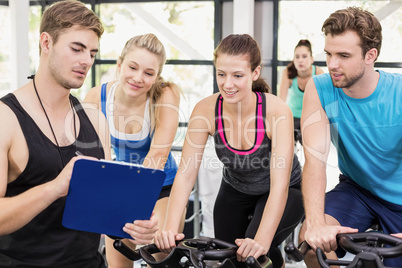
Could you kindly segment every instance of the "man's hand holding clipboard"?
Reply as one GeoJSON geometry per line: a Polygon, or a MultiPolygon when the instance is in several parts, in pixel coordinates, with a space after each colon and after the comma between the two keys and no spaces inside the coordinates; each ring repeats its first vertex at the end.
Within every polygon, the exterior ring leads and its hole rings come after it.
{"type": "Polygon", "coordinates": [[[146,244],[151,243],[157,228],[157,219],[151,215],[160,192],[166,175],[164,171],[146,168],[142,166],[116,161],[94,160],[86,158],[80,158],[75,161],[73,169],[62,223],[66,228],[109,235],[110,237],[135,239],[132,243],[139,244],[146,244]]]}

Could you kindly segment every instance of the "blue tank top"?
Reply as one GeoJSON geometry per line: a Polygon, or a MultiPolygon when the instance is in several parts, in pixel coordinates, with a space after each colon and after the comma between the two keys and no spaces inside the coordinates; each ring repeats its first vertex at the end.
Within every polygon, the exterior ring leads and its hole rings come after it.
{"type": "MultiPolygon", "coordinates": [[[[150,129],[150,122],[148,108],[148,100],[145,110],[143,128],[140,133],[128,134],[119,132],[115,129],[113,121],[113,109],[114,93],[117,83],[112,86],[108,98],[106,96],[106,87],[107,83],[102,85],[101,92],[101,110],[106,117],[108,122],[111,135],[111,144],[116,156],[116,161],[121,161],[138,164],[143,164],[143,162],[150,149],[153,133],[150,129]]],[[[178,168],[178,167],[172,153],[170,152],[166,163],[164,169],[166,176],[163,186],[172,185],[178,168]]]]}
{"type": "MultiPolygon", "coordinates": [[[[215,111],[215,128],[216,130],[214,134],[215,148],[218,157],[223,164],[223,180],[228,183],[237,190],[243,193],[254,195],[264,194],[269,191],[270,187],[271,140],[267,137],[265,124],[266,106],[266,98],[264,93],[256,92],[257,97],[256,114],[256,135],[253,147],[247,150],[239,150],[234,148],[229,145],[226,139],[224,124],[222,115],[223,105],[223,98],[220,94],[217,99],[215,111]]],[[[290,186],[299,185],[301,180],[301,167],[296,155],[294,155],[290,182],[290,186]]]]}
{"type": "Polygon", "coordinates": [[[331,140],[337,150],[339,168],[342,173],[377,196],[389,202],[402,205],[402,95],[402,75],[384,72],[379,70],[380,77],[375,91],[368,97],[361,99],[357,99],[347,96],[342,89],[334,87],[329,74],[324,74],[314,77],[314,81],[322,106],[326,113],[330,123],[331,135],[331,140]]]}

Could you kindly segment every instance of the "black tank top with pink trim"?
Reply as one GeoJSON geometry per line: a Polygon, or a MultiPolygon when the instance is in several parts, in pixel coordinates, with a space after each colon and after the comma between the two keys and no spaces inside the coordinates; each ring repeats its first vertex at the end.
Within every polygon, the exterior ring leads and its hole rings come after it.
{"type": "MultiPolygon", "coordinates": [[[[266,97],[264,93],[259,92],[255,92],[257,97],[256,114],[256,133],[254,145],[250,149],[244,150],[235,149],[228,144],[225,133],[225,128],[222,115],[223,105],[223,98],[220,94],[217,99],[215,111],[215,128],[216,130],[214,134],[215,148],[218,157],[223,164],[223,180],[228,183],[237,190],[244,193],[254,195],[264,194],[270,190],[270,173],[271,151],[271,142],[266,133],[265,117],[266,113],[266,97]]],[[[290,182],[290,186],[299,186],[301,179],[301,167],[296,155],[294,155],[290,182]]],[[[285,165],[278,160],[278,163],[272,163],[276,166],[285,165]]]]}

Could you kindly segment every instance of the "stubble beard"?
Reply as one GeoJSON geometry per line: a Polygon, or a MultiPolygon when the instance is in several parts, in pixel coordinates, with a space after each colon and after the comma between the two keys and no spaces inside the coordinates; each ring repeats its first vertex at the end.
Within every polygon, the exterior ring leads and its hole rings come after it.
{"type": "Polygon", "coordinates": [[[359,73],[357,73],[349,77],[348,78],[345,74],[344,76],[344,80],[342,81],[336,81],[331,77],[332,82],[335,87],[340,88],[349,88],[356,84],[360,79],[364,76],[365,72],[364,68],[362,68],[359,73]]]}
{"type": "Polygon", "coordinates": [[[58,84],[64,88],[68,90],[81,88],[84,82],[84,79],[80,80],[74,79],[75,80],[71,79],[70,80],[64,77],[63,76],[62,72],[63,72],[59,67],[58,60],[55,59],[58,58],[54,56],[50,58],[49,63],[49,70],[51,75],[58,84]]]}

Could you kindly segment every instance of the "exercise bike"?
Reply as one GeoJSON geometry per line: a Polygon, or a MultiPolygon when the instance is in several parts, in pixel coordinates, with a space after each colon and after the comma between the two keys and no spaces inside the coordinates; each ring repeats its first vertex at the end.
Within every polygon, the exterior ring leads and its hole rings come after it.
{"type": "MultiPolygon", "coordinates": [[[[201,237],[202,238],[186,239],[178,242],[176,246],[165,259],[158,261],[151,255],[160,252],[154,243],[142,247],[136,250],[133,250],[126,245],[120,240],[115,240],[113,245],[116,250],[132,261],[143,259],[151,268],[179,268],[177,267],[187,268],[191,267],[198,268],[236,268],[236,256],[237,246],[215,238],[201,237]]],[[[246,259],[245,267],[249,268],[272,268],[272,261],[266,256],[260,256],[257,260],[251,256],[246,259]]],[[[242,263],[240,267],[244,267],[242,263]]]]}
{"type": "MultiPolygon", "coordinates": [[[[387,266],[384,266],[383,261],[384,258],[392,258],[402,256],[402,239],[379,232],[363,232],[359,233],[346,233],[337,235],[337,244],[346,251],[355,255],[352,261],[340,260],[335,260],[327,259],[322,249],[317,248],[316,253],[319,264],[324,268],[330,268],[330,265],[339,265],[344,266],[347,268],[392,268],[387,266]]],[[[291,242],[286,245],[285,250],[289,258],[297,262],[304,260],[307,251],[311,249],[305,240],[297,248],[293,242],[291,242]]]]}

